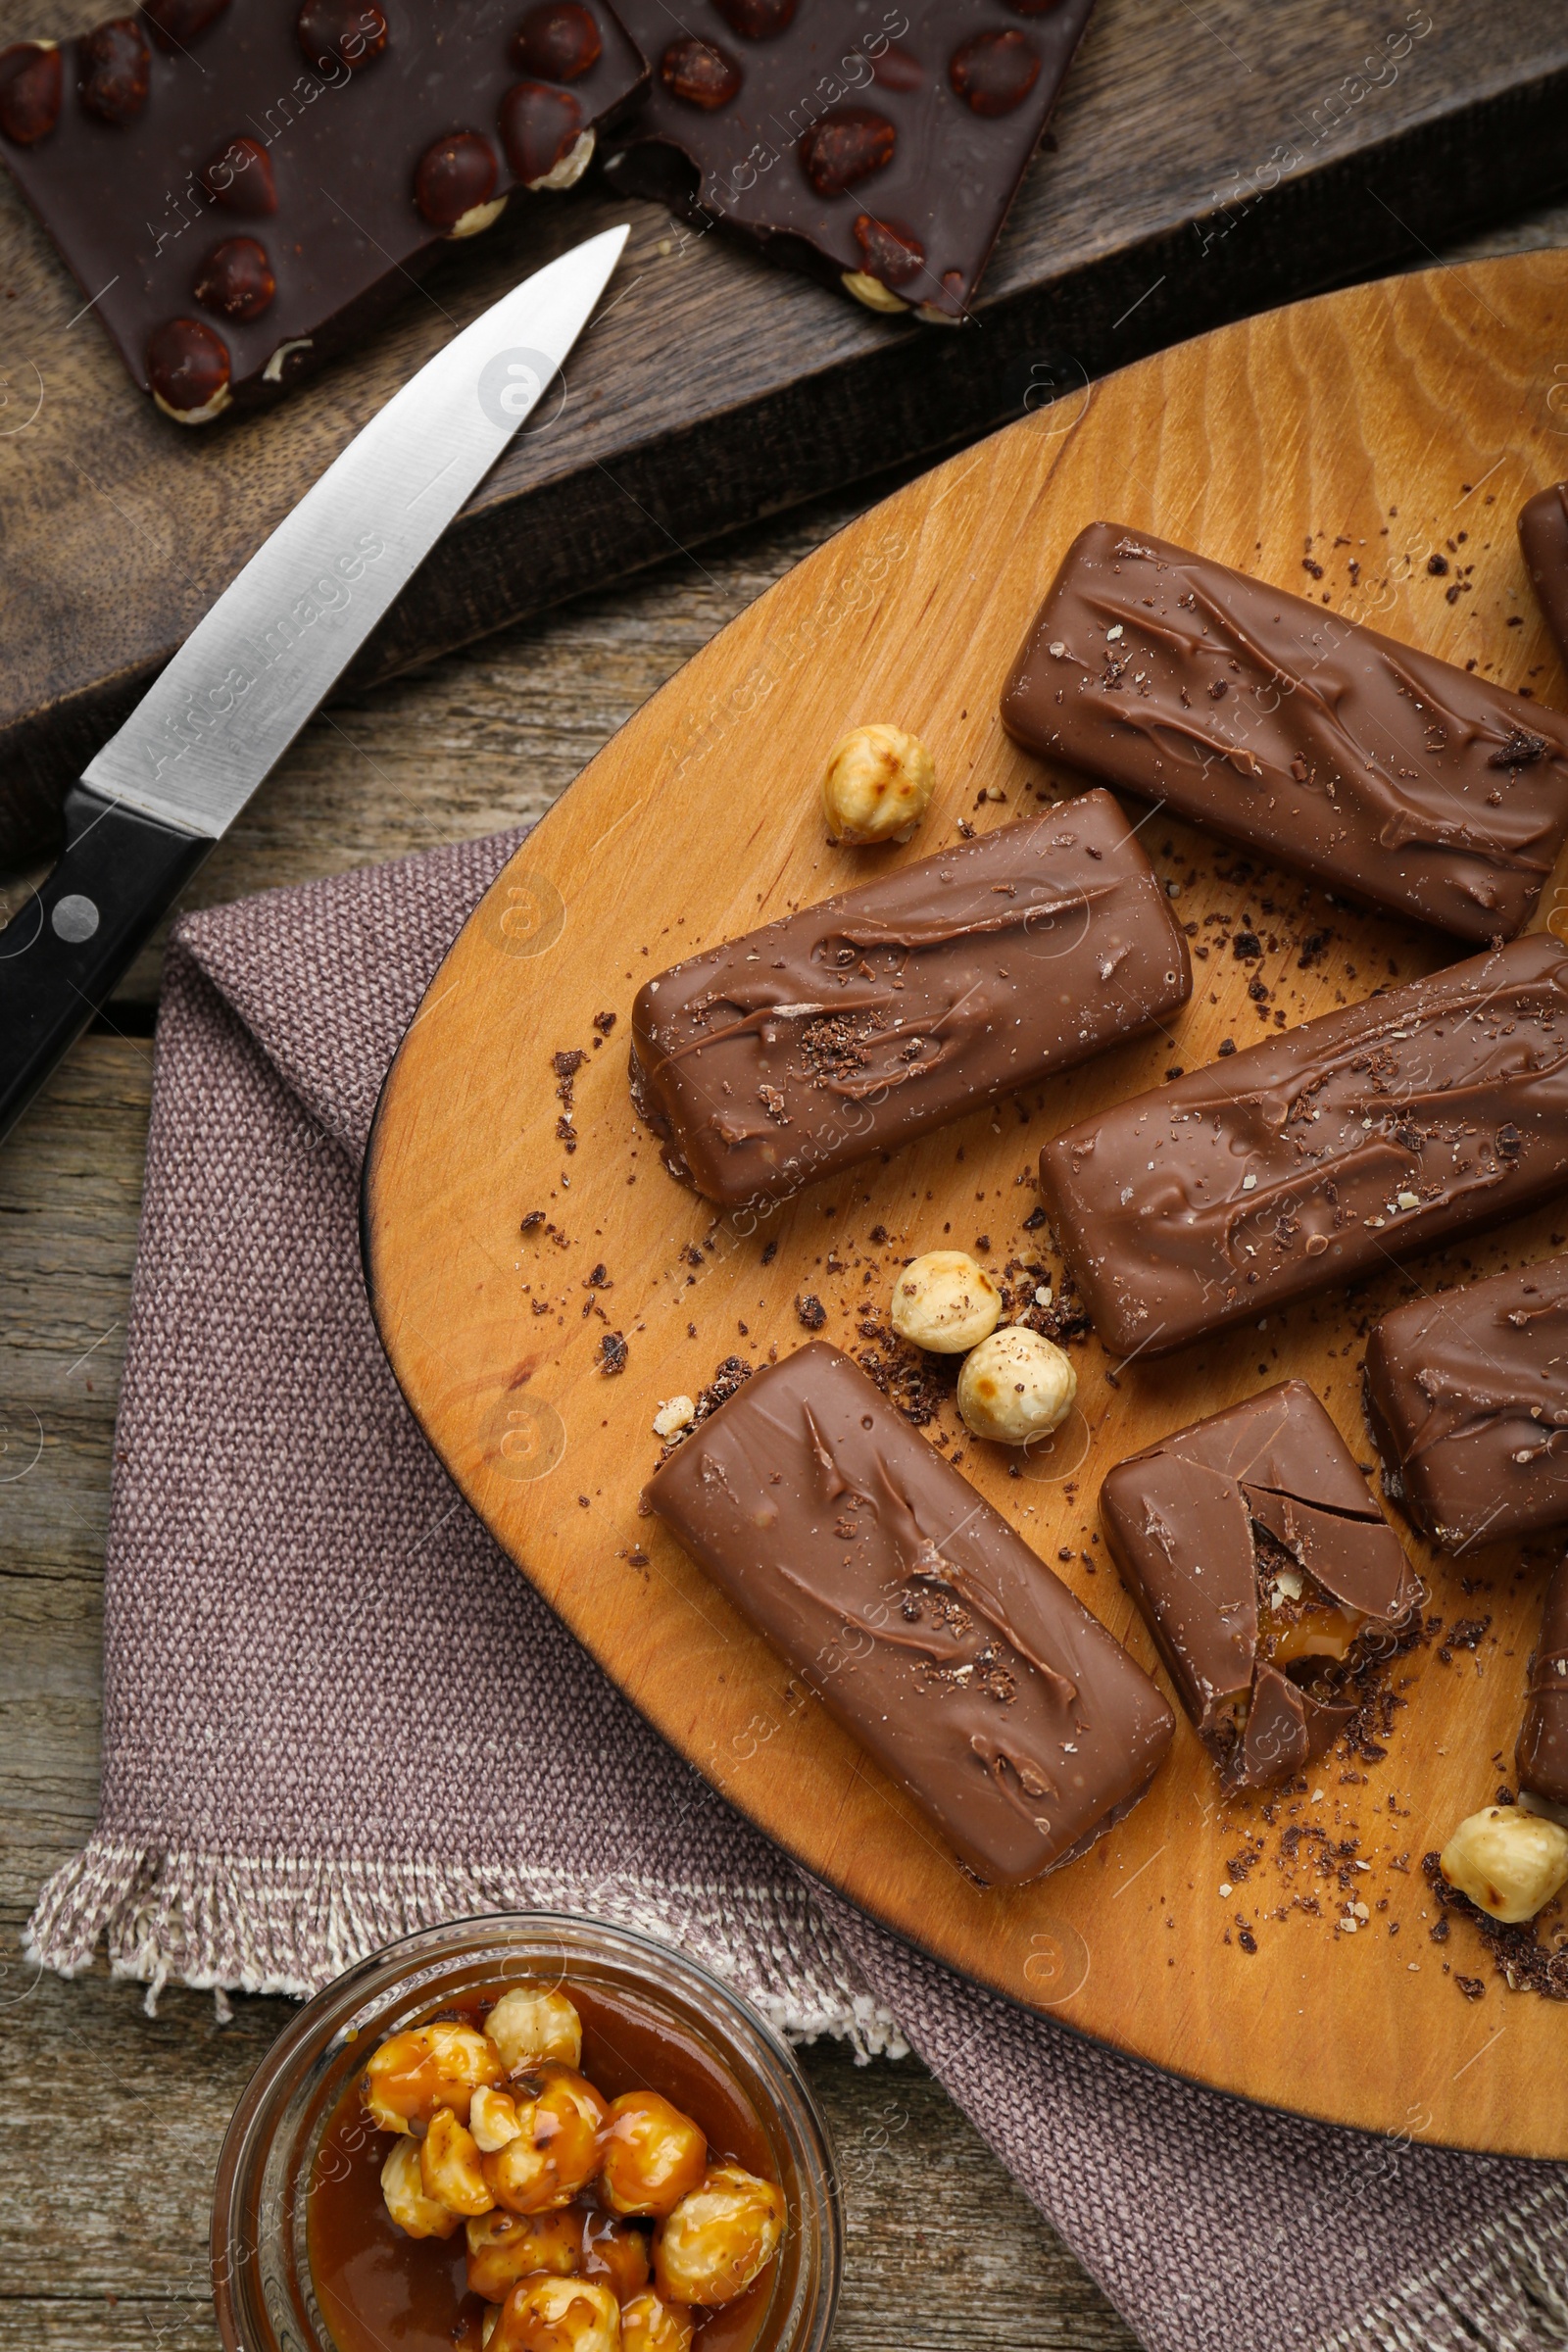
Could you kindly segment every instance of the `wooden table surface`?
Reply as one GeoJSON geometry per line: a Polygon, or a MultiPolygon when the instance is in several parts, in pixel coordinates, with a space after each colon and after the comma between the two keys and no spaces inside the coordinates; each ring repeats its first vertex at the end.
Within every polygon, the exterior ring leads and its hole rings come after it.
{"type": "MultiPolygon", "coordinates": [[[[236,1997],[232,2023],[218,2025],[211,1996],[169,1988],[149,2021],[137,1987],[112,1983],[103,1968],[72,1984],[36,1976],[20,1955],[19,1935],[41,1880],[88,1837],[95,1814],[100,1707],[101,1589],[112,1439],[145,1144],[159,959],[150,952],[0,1154],[0,2084],[13,2141],[0,2212],[0,2345],[184,2351],[216,2341],[206,2278],[207,2217],[216,2153],[232,2105],[289,2005],[236,1997]]],[[[795,561],[868,502],[863,497],[805,511],[572,605],[338,708],[310,729],[200,875],[187,903],[207,904],[499,828],[541,812],[612,732],[673,669],[795,561]]],[[[1103,2352],[1135,2342],[1103,2297],[916,2061],[857,2067],[837,2046],[817,2045],[805,2061],[838,2137],[847,2188],[848,2263],[837,2345],[849,2352],[1044,2352],[1047,2346],[1103,2352]]],[[[1536,216],[1450,258],[1568,241],[1567,209],[1536,216]]]]}

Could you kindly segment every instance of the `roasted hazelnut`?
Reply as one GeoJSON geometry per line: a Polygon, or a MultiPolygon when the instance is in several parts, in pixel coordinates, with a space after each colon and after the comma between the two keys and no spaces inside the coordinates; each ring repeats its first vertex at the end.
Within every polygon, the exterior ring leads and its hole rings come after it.
{"type": "Polygon", "coordinates": [[[507,1992],[490,2010],[484,2022],[486,2037],[497,2047],[509,2075],[548,2060],[572,2068],[581,2066],[582,2029],[578,2011],[564,1991],[521,1984],[507,1992]]]}
{"type": "Polygon", "coordinates": [[[913,1259],[895,1280],[890,1316],[900,1337],[934,1353],[962,1353],[978,1346],[997,1328],[1003,1309],[1003,1295],[994,1280],[967,1252],[940,1249],[913,1259]]]}
{"type": "Polygon", "coordinates": [[[150,50],[138,20],[128,17],[102,24],[77,39],[78,93],[83,107],[101,121],[119,126],[126,125],[142,113],[149,95],[150,50]]]}
{"type": "Polygon", "coordinates": [[[775,38],[788,28],[796,16],[799,0],[713,0],[718,12],[733,30],[742,37],[756,42],[775,38]]]}
{"type": "Polygon", "coordinates": [[[151,28],[155,42],[168,53],[182,50],[198,39],[227,9],[230,0],[140,0],[141,12],[151,28]]]}
{"type": "Polygon", "coordinates": [[[830,839],[858,846],[909,840],[929,802],[935,785],[935,763],[921,740],[883,721],[854,727],[833,747],[823,775],[822,799],[830,839]]]}
{"type": "Polygon", "coordinates": [[[891,121],[864,108],[843,108],[823,119],[801,138],[798,153],[808,177],[818,195],[836,196],[887,167],[893,159],[898,135],[891,121]]]}
{"type": "Polygon", "coordinates": [[[487,2352],[620,2352],[619,2306],[612,2291],[601,2282],[572,2278],[543,2276],[521,2281],[507,2297],[487,2352]]]}
{"type": "Polygon", "coordinates": [[[243,218],[264,218],[275,215],[278,206],[272,164],[267,149],[249,136],[238,136],[226,143],[201,171],[201,183],[216,204],[243,218]]]}
{"type": "Polygon", "coordinates": [[[384,2203],[392,2221],[412,2238],[450,2238],[461,2225],[462,2217],[432,2198],[424,2188],[418,2144],[411,2138],[400,2138],[394,2143],[381,2168],[380,2179],[384,2203]]]}
{"type": "Polygon", "coordinates": [[[621,2094],[611,2103],[609,2135],[604,2154],[601,2193],[609,2208],[618,2215],[663,2216],[702,2181],[707,2166],[707,2138],[699,2125],[657,2091],[639,2090],[621,2094]]]}
{"type": "Polygon", "coordinates": [[[466,2284],[469,2292],[491,2303],[502,2303],[514,2285],[534,2274],[545,2273],[565,2277],[576,2276],[581,2265],[583,2215],[574,2208],[522,2217],[497,2209],[466,2221],[466,2284]]]}
{"type": "Polygon", "coordinates": [[[1039,77],[1041,62],[1037,51],[1024,33],[1015,28],[982,31],[959,46],[950,59],[949,77],[956,94],[976,114],[984,118],[1001,118],[1014,111],[1026,99],[1039,77]]]}
{"type": "Polygon", "coordinates": [[[388,21],[377,0],[305,0],[296,18],[296,34],[301,51],[308,64],[330,78],[336,67],[357,74],[385,51],[389,36],[388,21]]]}
{"type": "Polygon", "coordinates": [[[694,2334],[694,2317],[687,2307],[662,2301],[655,2292],[647,2291],[631,2298],[621,2309],[621,2352],[690,2352],[694,2334]]]}
{"type": "Polygon", "coordinates": [[[150,388],[157,406],[177,422],[193,426],[212,420],[229,406],[231,369],[228,350],[220,336],[203,322],[179,317],[155,328],[146,346],[146,365],[150,388]]]}
{"type": "Polygon", "coordinates": [[[889,287],[905,286],[924,272],[925,257],[923,246],[911,231],[893,222],[880,220],[862,212],[856,220],[854,232],[862,252],[864,272],[889,287]]]}
{"type": "Polygon", "coordinates": [[[582,2219],[579,2275],[608,2283],[621,2304],[647,2286],[650,2278],[650,2247],[647,2233],[611,2213],[589,2210],[582,2219]]]}
{"type": "Polygon", "coordinates": [[[1441,1852],[1442,1875],[1491,1917],[1510,1925],[1532,1919],[1568,1882],[1568,1831],[1553,1820],[1511,1806],[1493,1805],[1463,1820],[1441,1852]]]}
{"type": "Polygon", "coordinates": [[[473,2136],[449,2108],[436,2111],[422,2140],[418,2142],[422,2184],[427,2195],[450,2211],[463,2216],[480,2216],[492,2210],[495,2201],[481,2175],[481,2152],[473,2136]]]}
{"type": "Polygon", "coordinates": [[[547,2063],[537,2070],[537,2095],[516,2097],[520,2132],[501,2149],[482,2157],[483,2177],[497,2202],[512,2212],[527,2215],[565,2206],[599,2172],[609,2108],[595,2087],[570,2068],[547,2063]]]}
{"type": "Polygon", "coordinates": [[[544,4],[531,8],[524,17],[510,46],[509,57],[515,68],[525,74],[557,82],[569,82],[589,72],[602,56],[602,36],[591,11],[578,0],[544,0],[544,4]]]}
{"type": "Polygon", "coordinates": [[[47,41],[26,41],[0,50],[0,133],[16,145],[31,146],[49,135],[57,125],[62,103],[63,74],[59,44],[47,41]]]}
{"type": "Polygon", "coordinates": [[[251,321],[264,315],[275,297],[275,279],[268,254],[260,242],[251,237],[236,237],[222,241],[205,258],[193,289],[196,298],[205,307],[240,321],[251,321]]]}
{"type": "Polygon", "coordinates": [[[973,1436],[1008,1445],[1021,1445],[1056,1430],[1067,1417],[1076,1396],[1077,1378],[1073,1365],[1060,1348],[1027,1326],[1010,1326],[995,1332],[968,1355],[959,1373],[956,1397],[960,1417],[973,1436]]]}
{"type": "Polygon", "coordinates": [[[729,2301],[744,2291],[772,2260],[784,2235],[785,2202],[780,2188],[732,2164],[710,2169],[700,2187],[688,2194],[658,2227],[655,2235],[655,2284],[665,2302],[710,2306],[729,2301]]]}
{"type": "Polygon", "coordinates": [[[660,76],[671,96],[695,108],[712,113],[736,98],[744,80],[740,67],[716,46],[694,36],[670,43],[661,58],[660,76]]]}
{"type": "Polygon", "coordinates": [[[530,190],[569,186],[585,170],[593,152],[593,132],[584,128],[581,107],[569,92],[535,81],[519,81],[505,94],[499,112],[500,134],[514,173],[530,190]]]}
{"type": "Polygon", "coordinates": [[[499,2086],[505,2075],[501,2055],[485,2036],[472,2028],[453,2023],[438,2023],[394,2034],[371,2055],[361,2079],[361,2094],[369,2119],[380,2129],[403,2132],[430,2125],[438,2108],[450,2108],[462,2123],[467,2123],[472,2092],[477,2086],[499,2086]]]}
{"type": "Polygon", "coordinates": [[[492,224],[504,208],[505,199],[492,200],[500,163],[489,141],[475,132],[459,132],[439,140],[426,150],[416,169],[414,187],[416,205],[425,220],[457,240],[476,233],[492,224]]]}

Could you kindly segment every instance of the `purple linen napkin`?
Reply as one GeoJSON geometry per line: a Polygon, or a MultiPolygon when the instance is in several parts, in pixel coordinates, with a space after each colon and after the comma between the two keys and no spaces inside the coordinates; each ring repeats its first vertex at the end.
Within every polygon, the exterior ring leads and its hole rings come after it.
{"type": "Polygon", "coordinates": [[[848,2034],[864,2055],[912,2043],[1154,2352],[1460,2352],[1568,2346],[1568,2168],[1461,2156],[1309,2125],[1179,2083],[975,1989],[891,1937],[808,1879],[710,1790],[622,1699],[472,1517],[416,1432],[380,1352],[362,1289],[357,1243],[358,1169],[382,1075],[439,957],[520,836],[509,835],[187,917],[171,948],[159,1032],[145,1199],[119,1427],[107,1573],[103,1785],[96,1836],[44,1888],[28,1934],[35,1958],[67,1975],[85,1966],[102,1936],[116,1972],[148,1982],[309,1993],[364,1953],[416,1927],[483,1911],[537,1906],[598,1913],[679,1944],[720,1971],[787,2033],[848,2034]]]}

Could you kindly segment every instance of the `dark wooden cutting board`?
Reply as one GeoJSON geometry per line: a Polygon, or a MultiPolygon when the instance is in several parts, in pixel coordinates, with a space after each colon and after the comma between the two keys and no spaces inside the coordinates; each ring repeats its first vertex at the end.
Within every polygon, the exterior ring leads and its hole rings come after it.
{"type": "MultiPolygon", "coordinates": [[[[451,256],[377,335],[273,413],[189,433],[165,421],[134,392],[52,248],[7,181],[0,191],[0,862],[15,863],[48,840],[60,792],[268,531],[407,373],[526,270],[612,219],[631,216],[634,235],[609,310],[574,357],[561,413],[528,430],[403,598],[353,677],[381,676],[756,516],[958,442],[1118,364],[1315,287],[1374,274],[1549,193],[1568,177],[1568,0],[1496,0],[1492,10],[1331,0],[1304,9],[1249,0],[1101,0],[1045,152],[1029,176],[988,280],[978,321],[959,333],[875,319],[836,295],[595,187],[522,206],[481,244],[451,256]]],[[[105,13],[98,0],[0,0],[0,40],[75,29],[105,13]]]]}

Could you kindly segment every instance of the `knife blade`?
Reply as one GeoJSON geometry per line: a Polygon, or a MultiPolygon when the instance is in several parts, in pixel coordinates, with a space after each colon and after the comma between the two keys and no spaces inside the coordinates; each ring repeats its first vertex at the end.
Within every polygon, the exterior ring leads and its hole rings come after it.
{"type": "Polygon", "coordinates": [[[0,934],[0,1138],[99,1007],[168,907],[294,739],[548,388],[592,314],[629,234],[624,225],[596,235],[534,273],[450,341],[361,430],[237,574],[65,798],[66,848],[51,875],[0,934]]]}

